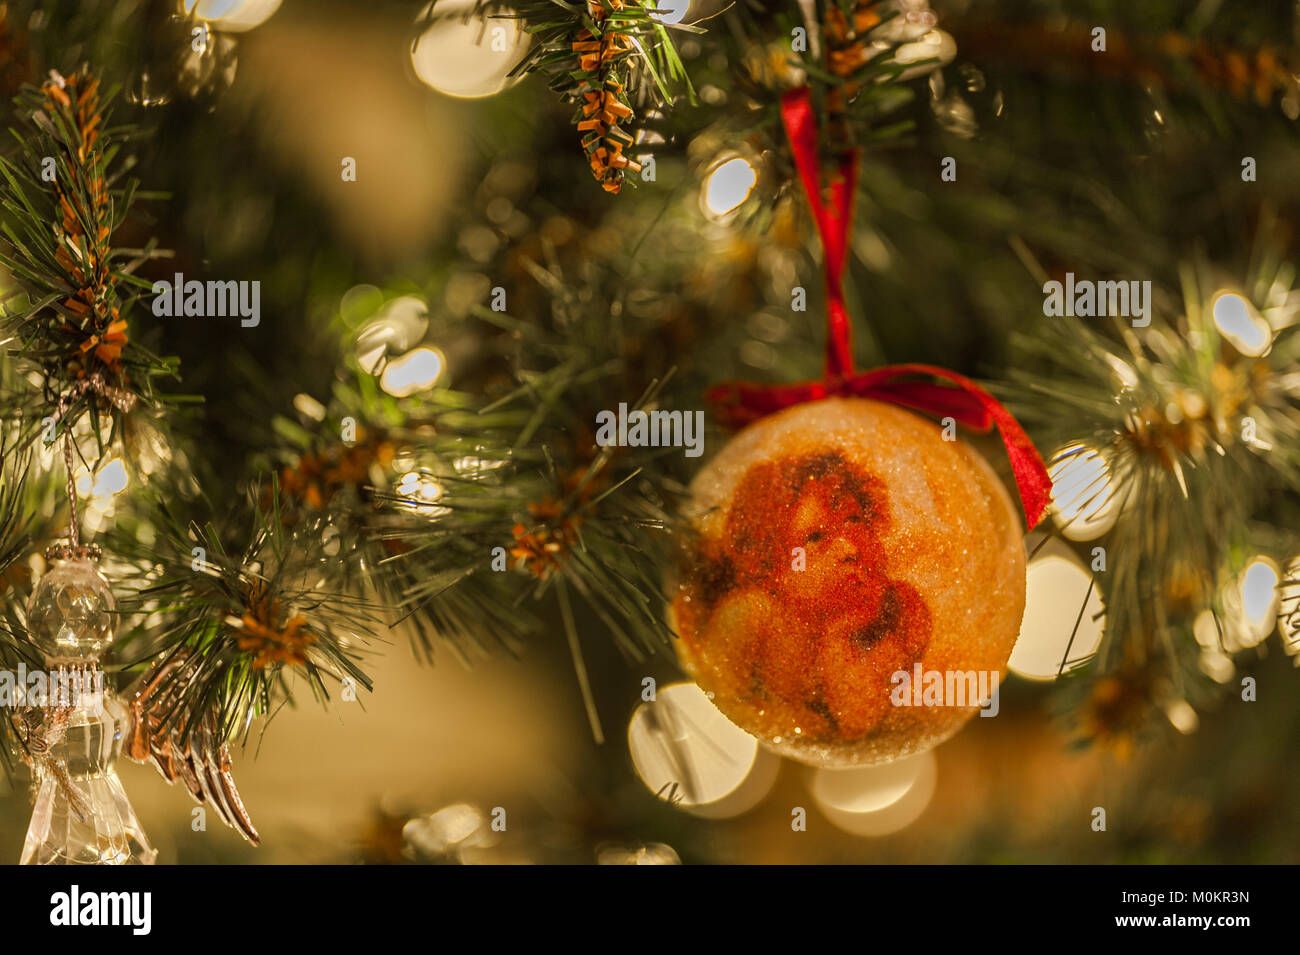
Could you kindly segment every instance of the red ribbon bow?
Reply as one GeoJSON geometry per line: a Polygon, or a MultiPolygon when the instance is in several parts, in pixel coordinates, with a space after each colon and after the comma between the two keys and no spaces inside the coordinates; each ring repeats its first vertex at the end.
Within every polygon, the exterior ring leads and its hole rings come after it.
{"type": "Polygon", "coordinates": [[[706,397],[725,424],[736,427],[797,404],[834,396],[871,398],[953,419],[973,429],[986,432],[996,423],[1009,458],[1028,525],[1031,529],[1041,521],[1050,498],[1052,483],[1041,456],[1026,433],[1007,409],[983,388],[964,376],[939,367],[921,364],[887,366],[860,373],[854,373],[851,330],[842,289],[859,161],[856,149],[842,154],[838,174],[828,186],[829,204],[823,201],[818,166],[816,118],[807,86],[784,93],[781,113],[800,177],[823,243],[828,310],[827,366],[823,380],[783,385],[765,385],[740,381],[724,382],[708,390],[706,397]],[[941,379],[946,385],[917,378],[941,379]]]}

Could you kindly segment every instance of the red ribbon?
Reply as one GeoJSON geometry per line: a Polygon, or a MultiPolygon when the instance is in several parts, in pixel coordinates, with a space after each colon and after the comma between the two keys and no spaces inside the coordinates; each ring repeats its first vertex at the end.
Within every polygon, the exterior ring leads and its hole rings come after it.
{"type": "Polygon", "coordinates": [[[834,396],[870,398],[908,407],[941,417],[949,417],[973,429],[986,432],[996,423],[1009,458],[1029,529],[1042,521],[1053,485],[1039,452],[1017,421],[999,401],[970,379],[941,367],[919,364],[887,366],[860,373],[854,373],[851,328],[842,288],[859,163],[856,149],[842,154],[837,175],[827,186],[829,204],[823,201],[818,162],[816,118],[807,86],[783,94],[781,112],[798,171],[824,246],[828,310],[828,334],[826,368],[823,380],[783,385],[765,385],[740,381],[724,382],[708,390],[706,396],[723,422],[736,428],[790,406],[834,396]],[[945,381],[949,384],[918,380],[918,376],[945,381]]]}

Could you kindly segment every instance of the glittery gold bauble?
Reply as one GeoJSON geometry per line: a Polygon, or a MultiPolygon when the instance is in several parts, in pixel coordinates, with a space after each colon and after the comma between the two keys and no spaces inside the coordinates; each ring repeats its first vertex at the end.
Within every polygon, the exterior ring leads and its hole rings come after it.
{"type": "Polygon", "coordinates": [[[671,609],[681,663],[726,716],[780,754],[818,766],[877,764],[931,748],[952,735],[977,711],[982,693],[995,690],[1017,637],[1025,602],[1025,558],[1021,522],[1009,494],[983,458],[960,440],[945,440],[938,426],[896,406],[863,399],[829,399],[794,407],[760,420],[737,435],[694,480],[689,515],[693,528],[671,609]]]}

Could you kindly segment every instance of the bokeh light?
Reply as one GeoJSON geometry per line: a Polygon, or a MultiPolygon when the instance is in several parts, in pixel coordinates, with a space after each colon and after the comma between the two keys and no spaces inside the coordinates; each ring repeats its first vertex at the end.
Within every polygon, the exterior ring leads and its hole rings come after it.
{"type": "Polygon", "coordinates": [[[955,39],[944,30],[932,29],[915,41],[900,45],[894,53],[893,62],[902,65],[918,63],[919,65],[909,67],[901,73],[899,79],[905,81],[928,73],[949,63],[955,58],[957,50],[955,39]]]}
{"type": "Polygon", "coordinates": [[[1063,535],[1072,540],[1086,541],[1100,537],[1112,528],[1120,512],[1120,499],[1106,458],[1094,448],[1082,443],[1075,443],[1062,448],[1053,455],[1049,471],[1053,484],[1051,495],[1053,515],[1063,535]]]}
{"type": "Polygon", "coordinates": [[[1043,547],[1027,567],[1026,604],[1019,637],[1008,662],[1008,668],[1018,676],[1034,681],[1050,681],[1094,653],[1100,644],[1104,626],[1104,608],[1099,591],[1094,585],[1090,572],[1064,544],[1054,541],[1043,547]]]}
{"type": "Polygon", "coordinates": [[[937,778],[937,761],[933,751],[926,751],[881,765],[841,769],[818,768],[811,771],[809,789],[820,811],[839,829],[861,836],[883,836],[902,830],[921,816],[934,794],[937,778]]]}
{"type": "Polygon", "coordinates": [[[402,353],[416,344],[423,338],[428,328],[428,306],[422,299],[412,296],[402,296],[385,304],[361,330],[357,335],[354,349],[358,362],[364,371],[373,374],[383,359],[388,356],[402,353]]]}
{"type": "Polygon", "coordinates": [[[435,856],[463,851],[467,849],[491,845],[496,840],[484,814],[478,807],[462,803],[447,806],[427,815],[418,816],[408,821],[402,829],[402,837],[415,851],[425,856],[435,856]]]}
{"type": "Polygon", "coordinates": [[[757,182],[757,172],[747,160],[739,155],[720,160],[705,177],[702,192],[702,207],[706,215],[715,221],[724,219],[742,205],[753,190],[757,182]]]}
{"type": "MultiPolygon", "coordinates": [[[[1300,655],[1300,556],[1296,556],[1287,564],[1284,579],[1279,587],[1278,628],[1286,652],[1290,655],[1300,655]]],[[[1300,664],[1300,656],[1296,658],[1300,664]]]]}
{"type": "Polygon", "coordinates": [[[1243,647],[1257,646],[1275,627],[1278,615],[1280,596],[1278,589],[1280,574],[1276,563],[1263,555],[1254,558],[1242,573],[1239,585],[1240,631],[1240,642],[1243,647]]]}
{"type": "Polygon", "coordinates": [[[442,355],[436,348],[420,347],[390,362],[385,368],[381,377],[381,386],[385,392],[395,397],[407,397],[432,386],[443,373],[445,363],[442,355]]]}
{"type": "Polygon", "coordinates": [[[690,0],[649,0],[647,6],[652,7],[654,11],[650,15],[655,19],[665,24],[674,24],[682,22],[688,13],[691,5],[690,0]]]}
{"type": "Polygon", "coordinates": [[[658,688],[655,701],[641,704],[633,715],[628,727],[628,745],[636,772],[648,790],[688,813],[707,818],[724,818],[739,815],[751,809],[766,796],[776,778],[780,759],[759,746],[756,739],[730,722],[694,683],[680,683],[658,688]]]}
{"type": "Polygon", "coordinates": [[[1199,664],[1201,671],[1220,684],[1226,684],[1235,675],[1235,667],[1231,655],[1225,651],[1225,646],[1229,641],[1227,635],[1220,632],[1220,625],[1213,612],[1207,609],[1201,612],[1196,618],[1193,624],[1193,636],[1202,649],[1199,664]]]}
{"type": "Polygon", "coordinates": [[[1237,293],[1224,290],[1217,293],[1212,300],[1211,308],[1216,328],[1245,357],[1261,357],[1271,349],[1272,331],[1268,323],[1249,301],[1237,293]]]}
{"type": "Polygon", "coordinates": [[[120,493],[125,490],[128,484],[128,476],[124,463],[118,458],[112,458],[103,464],[96,475],[91,494],[96,497],[110,497],[120,493]]]}
{"type": "Polygon", "coordinates": [[[243,32],[259,26],[278,10],[283,0],[184,0],[184,11],[195,15],[211,23],[216,29],[226,32],[243,32]]]}
{"type": "Polygon", "coordinates": [[[681,860],[677,853],[671,846],[661,843],[652,843],[634,847],[618,846],[607,846],[599,849],[597,855],[597,864],[602,865],[681,865],[681,860]]]}
{"type": "Polygon", "coordinates": [[[1184,735],[1189,735],[1195,731],[1199,725],[1199,718],[1194,708],[1186,700],[1174,700],[1165,705],[1165,713],[1171,724],[1176,730],[1184,735]]]}
{"type": "Polygon", "coordinates": [[[402,475],[395,488],[395,494],[401,499],[395,503],[398,508],[427,517],[439,517],[449,512],[448,508],[437,503],[442,498],[444,491],[442,484],[435,479],[431,472],[423,470],[412,470],[402,475]]]}
{"type": "Polygon", "coordinates": [[[1252,559],[1238,575],[1220,590],[1221,609],[1218,614],[1209,609],[1203,610],[1194,621],[1193,634],[1202,651],[1200,669],[1219,683],[1227,683],[1235,671],[1232,654],[1258,645],[1277,627],[1287,642],[1288,615],[1287,604],[1289,598],[1294,610],[1297,603],[1295,596],[1288,598],[1288,588],[1295,588],[1294,582],[1284,582],[1278,565],[1267,556],[1259,555],[1252,559]]]}
{"type": "Polygon", "coordinates": [[[327,413],[325,406],[311,395],[304,393],[297,393],[293,399],[293,406],[300,414],[317,422],[323,421],[327,413]]]}
{"type": "Polygon", "coordinates": [[[412,46],[411,61],[417,77],[429,87],[447,96],[465,99],[484,98],[495,94],[510,84],[509,74],[525,55],[530,39],[522,30],[518,19],[503,16],[467,15],[475,5],[473,0],[451,0],[436,4],[436,18],[412,46]]]}

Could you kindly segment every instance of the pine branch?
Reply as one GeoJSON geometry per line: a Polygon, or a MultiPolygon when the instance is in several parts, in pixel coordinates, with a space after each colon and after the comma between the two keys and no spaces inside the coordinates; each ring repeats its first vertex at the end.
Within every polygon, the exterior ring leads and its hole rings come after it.
{"type": "Polygon", "coordinates": [[[500,330],[510,383],[479,400],[444,388],[394,403],[366,385],[372,374],[358,374],[358,386],[339,387],[316,428],[281,423],[281,434],[295,436],[293,452],[281,472],[282,485],[299,498],[287,520],[309,511],[328,514],[349,562],[372,573],[375,584],[402,622],[411,624],[418,656],[429,658],[440,643],[464,661],[498,648],[514,654],[529,635],[541,631],[560,579],[570,584],[571,593],[600,619],[625,655],[636,660],[662,649],[668,636],[663,613],[662,574],[668,552],[671,501],[683,491],[678,477],[680,448],[599,448],[594,441],[594,416],[623,388],[631,409],[663,407],[663,382],[638,353],[656,319],[611,327],[611,318],[625,309],[605,296],[625,294],[624,278],[611,289],[589,286],[534,262],[530,264],[545,305],[526,320],[484,308],[475,311],[484,326],[482,351],[491,354],[493,330],[500,330]],[[320,465],[361,454],[366,461],[342,484],[328,477],[344,470],[320,465]],[[346,448],[337,436],[346,418],[357,424],[346,448]]]}
{"type": "Polygon", "coordinates": [[[118,249],[113,242],[137,191],[136,181],[122,179],[130,164],[121,151],[132,131],[109,125],[111,93],[102,96],[99,79],[85,69],[67,78],[55,73],[39,88],[26,87],[14,104],[25,126],[13,131],[20,147],[16,159],[0,158],[0,205],[6,217],[0,229],[0,260],[21,288],[21,301],[6,307],[0,321],[0,341],[39,375],[40,387],[7,397],[7,403],[23,408],[30,423],[54,414],[66,428],[89,412],[93,433],[101,433],[101,416],[107,416],[114,434],[127,410],[137,404],[152,408],[164,400],[154,391],[154,379],[175,376],[176,360],[158,357],[140,345],[127,318],[148,285],[133,274],[140,264],[157,254],[151,242],[143,251],[118,249]]]}
{"type": "Polygon", "coordinates": [[[1150,716],[1173,702],[1205,700],[1212,685],[1201,670],[1206,618],[1214,620],[1220,654],[1234,655],[1256,642],[1241,630],[1240,611],[1225,606],[1224,594],[1237,587],[1247,558],[1274,549],[1285,562],[1300,541],[1293,533],[1287,541],[1260,540],[1253,522],[1296,484],[1300,431],[1300,384],[1291,373],[1298,344],[1296,297],[1287,290],[1291,271],[1276,268],[1277,258],[1265,254],[1241,286],[1272,329],[1273,347],[1257,357],[1242,354],[1224,338],[1212,317],[1211,293],[1220,287],[1204,263],[1185,269],[1182,315],[1157,316],[1141,338],[1119,324],[1108,336],[1084,321],[1060,320],[1052,339],[1022,336],[1015,341],[1022,357],[1006,391],[1016,414],[1046,447],[1059,449],[1052,464],[1066,469],[1082,455],[1101,454],[1110,475],[1062,506],[1085,513],[1099,511],[1108,497],[1119,513],[1114,527],[1102,538],[1108,566],[1093,577],[1106,609],[1105,631],[1083,686],[1066,701],[1090,738],[1131,738],[1138,711],[1150,716]]]}
{"type": "Polygon", "coordinates": [[[254,717],[269,718],[281,703],[294,701],[293,678],[304,678],[313,696],[323,703],[331,697],[330,685],[349,681],[353,687],[372,688],[359,663],[375,638],[372,622],[376,608],[360,594],[345,591],[329,572],[331,562],[323,522],[304,522],[290,529],[281,520],[281,494],[273,482],[269,492],[251,488],[242,528],[232,520],[225,529],[180,519],[166,503],[156,503],[157,537],[147,548],[119,535],[113,549],[136,568],[135,589],[120,602],[123,615],[138,616],[138,623],[119,643],[119,655],[131,666],[154,659],[181,660],[157,695],[174,701],[161,726],[185,729],[203,724],[206,713],[216,712],[223,739],[247,729],[254,717]]]}
{"type": "MultiPolygon", "coordinates": [[[[567,101],[579,103],[574,119],[592,174],[607,192],[618,194],[628,172],[642,168],[626,154],[636,139],[631,129],[636,116],[633,101],[665,105],[681,89],[693,103],[694,93],[668,27],[654,18],[655,6],[636,0],[585,0],[572,4],[557,0],[520,0],[508,4],[487,0],[474,6],[475,13],[521,19],[534,44],[512,73],[516,77],[536,72],[550,77],[549,87],[567,101]]],[[[670,28],[681,32],[703,32],[700,28],[676,23],[670,28]]]]}

